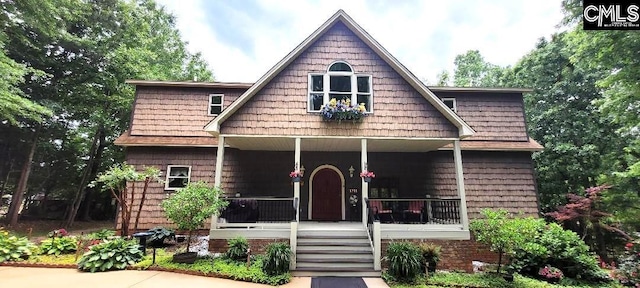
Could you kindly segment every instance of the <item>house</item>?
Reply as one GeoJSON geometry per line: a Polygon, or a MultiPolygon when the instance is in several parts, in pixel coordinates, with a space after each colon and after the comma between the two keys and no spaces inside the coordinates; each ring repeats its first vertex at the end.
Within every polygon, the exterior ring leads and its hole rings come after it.
{"type": "Polygon", "coordinates": [[[543,148],[527,135],[523,101],[524,89],[507,89],[427,87],[341,9],[254,83],[128,81],[137,88],[130,129],[116,140],[116,144],[127,147],[127,163],[161,168],[167,181],[150,187],[140,223],[142,228],[169,224],[157,203],[188,182],[203,180],[222,188],[229,198],[230,206],[210,223],[210,251],[222,251],[227,239],[239,236],[248,237],[255,251],[272,241],[289,241],[295,254],[292,269],[297,273],[362,274],[367,275],[379,273],[386,245],[393,240],[429,241],[443,245],[442,268],[471,270],[471,260],[491,260],[495,256],[471,239],[468,220],[478,217],[482,208],[503,208],[528,215],[538,215],[537,193],[531,153],[543,148]],[[357,111],[347,115],[320,111],[333,99],[336,104],[350,99],[357,111]],[[375,177],[369,183],[359,175],[364,170],[375,172],[375,177]],[[291,170],[304,173],[299,182],[292,181],[291,170]]]}

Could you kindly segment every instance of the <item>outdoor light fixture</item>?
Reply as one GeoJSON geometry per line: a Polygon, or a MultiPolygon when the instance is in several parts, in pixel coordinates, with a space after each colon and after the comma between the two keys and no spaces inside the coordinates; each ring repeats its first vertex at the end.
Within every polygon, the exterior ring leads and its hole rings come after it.
{"type": "Polygon", "coordinates": [[[353,178],[353,176],[355,169],[352,164],[349,169],[348,169],[350,177],[351,178],[353,178]]]}
{"type": "Polygon", "coordinates": [[[301,165],[300,170],[301,176],[304,176],[305,170],[305,169],[304,165],[301,165]]]}

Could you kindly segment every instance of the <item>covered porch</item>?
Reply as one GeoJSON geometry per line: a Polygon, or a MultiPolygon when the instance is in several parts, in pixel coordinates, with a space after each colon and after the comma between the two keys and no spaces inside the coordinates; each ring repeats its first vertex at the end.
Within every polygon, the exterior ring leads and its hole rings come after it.
{"type": "Polygon", "coordinates": [[[226,136],[220,135],[215,174],[215,185],[224,189],[230,205],[212,225],[212,229],[248,224],[267,223],[271,225],[296,221],[347,221],[364,223],[378,220],[383,224],[458,225],[467,231],[467,222],[460,147],[458,139],[401,139],[328,137],[320,138],[286,137],[226,136]],[[367,183],[359,174],[364,170],[374,171],[376,177],[367,183]],[[303,174],[299,182],[293,182],[288,174],[293,170],[298,170],[303,174]],[[441,149],[448,144],[453,144],[453,149],[441,149]]]}

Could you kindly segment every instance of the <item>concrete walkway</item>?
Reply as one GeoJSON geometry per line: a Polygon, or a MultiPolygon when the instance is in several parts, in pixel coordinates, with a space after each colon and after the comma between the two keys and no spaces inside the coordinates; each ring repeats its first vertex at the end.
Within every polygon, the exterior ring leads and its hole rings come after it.
{"type": "MultiPolygon", "coordinates": [[[[227,287],[232,288],[237,287],[258,288],[273,287],[273,286],[208,277],[196,276],[168,272],[150,271],[139,271],[129,270],[94,273],[80,272],[74,269],[40,268],[29,268],[0,266],[0,287],[26,287],[40,287],[55,288],[60,287],[121,288],[130,287],[141,288],[146,287],[150,288],[167,287],[227,287]]],[[[288,288],[310,288],[311,277],[294,277],[291,282],[279,287],[288,288]]],[[[363,278],[369,288],[389,288],[381,278],[363,278]]]]}

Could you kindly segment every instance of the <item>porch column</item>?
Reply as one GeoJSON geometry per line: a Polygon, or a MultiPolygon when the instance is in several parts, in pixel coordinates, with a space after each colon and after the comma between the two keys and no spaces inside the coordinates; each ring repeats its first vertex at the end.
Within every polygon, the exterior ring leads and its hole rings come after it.
{"type": "MultiPolygon", "coordinates": [[[[295,145],[294,166],[297,170],[301,168],[301,161],[300,163],[301,157],[300,158],[301,150],[301,138],[297,137],[296,139],[295,137],[295,145]]],[[[298,199],[298,204],[300,200],[300,182],[294,182],[294,189],[293,193],[294,201],[294,206],[296,200],[294,199],[298,199]]],[[[295,221],[299,223],[299,203],[297,208],[296,206],[295,216],[295,221]]]]}
{"type": "MultiPolygon", "coordinates": [[[[362,187],[362,221],[365,227],[367,227],[368,214],[367,213],[366,204],[364,200],[368,198],[368,183],[361,177],[362,187]]],[[[364,171],[367,167],[367,139],[361,139],[361,167],[360,171],[364,171]]],[[[359,177],[360,172],[357,172],[359,177]]]]}
{"type": "MultiPolygon", "coordinates": [[[[224,158],[225,142],[224,136],[218,136],[218,142],[216,159],[216,163],[214,175],[214,187],[218,188],[222,188],[222,177],[224,158]]],[[[217,229],[217,225],[218,217],[214,215],[211,220],[211,230],[217,229]]]]}
{"type": "Polygon", "coordinates": [[[464,230],[468,230],[469,228],[466,200],[463,171],[461,151],[460,144],[460,140],[455,140],[453,144],[454,144],[454,151],[455,175],[457,187],[458,195],[460,199],[460,217],[462,226],[464,230]]]}

